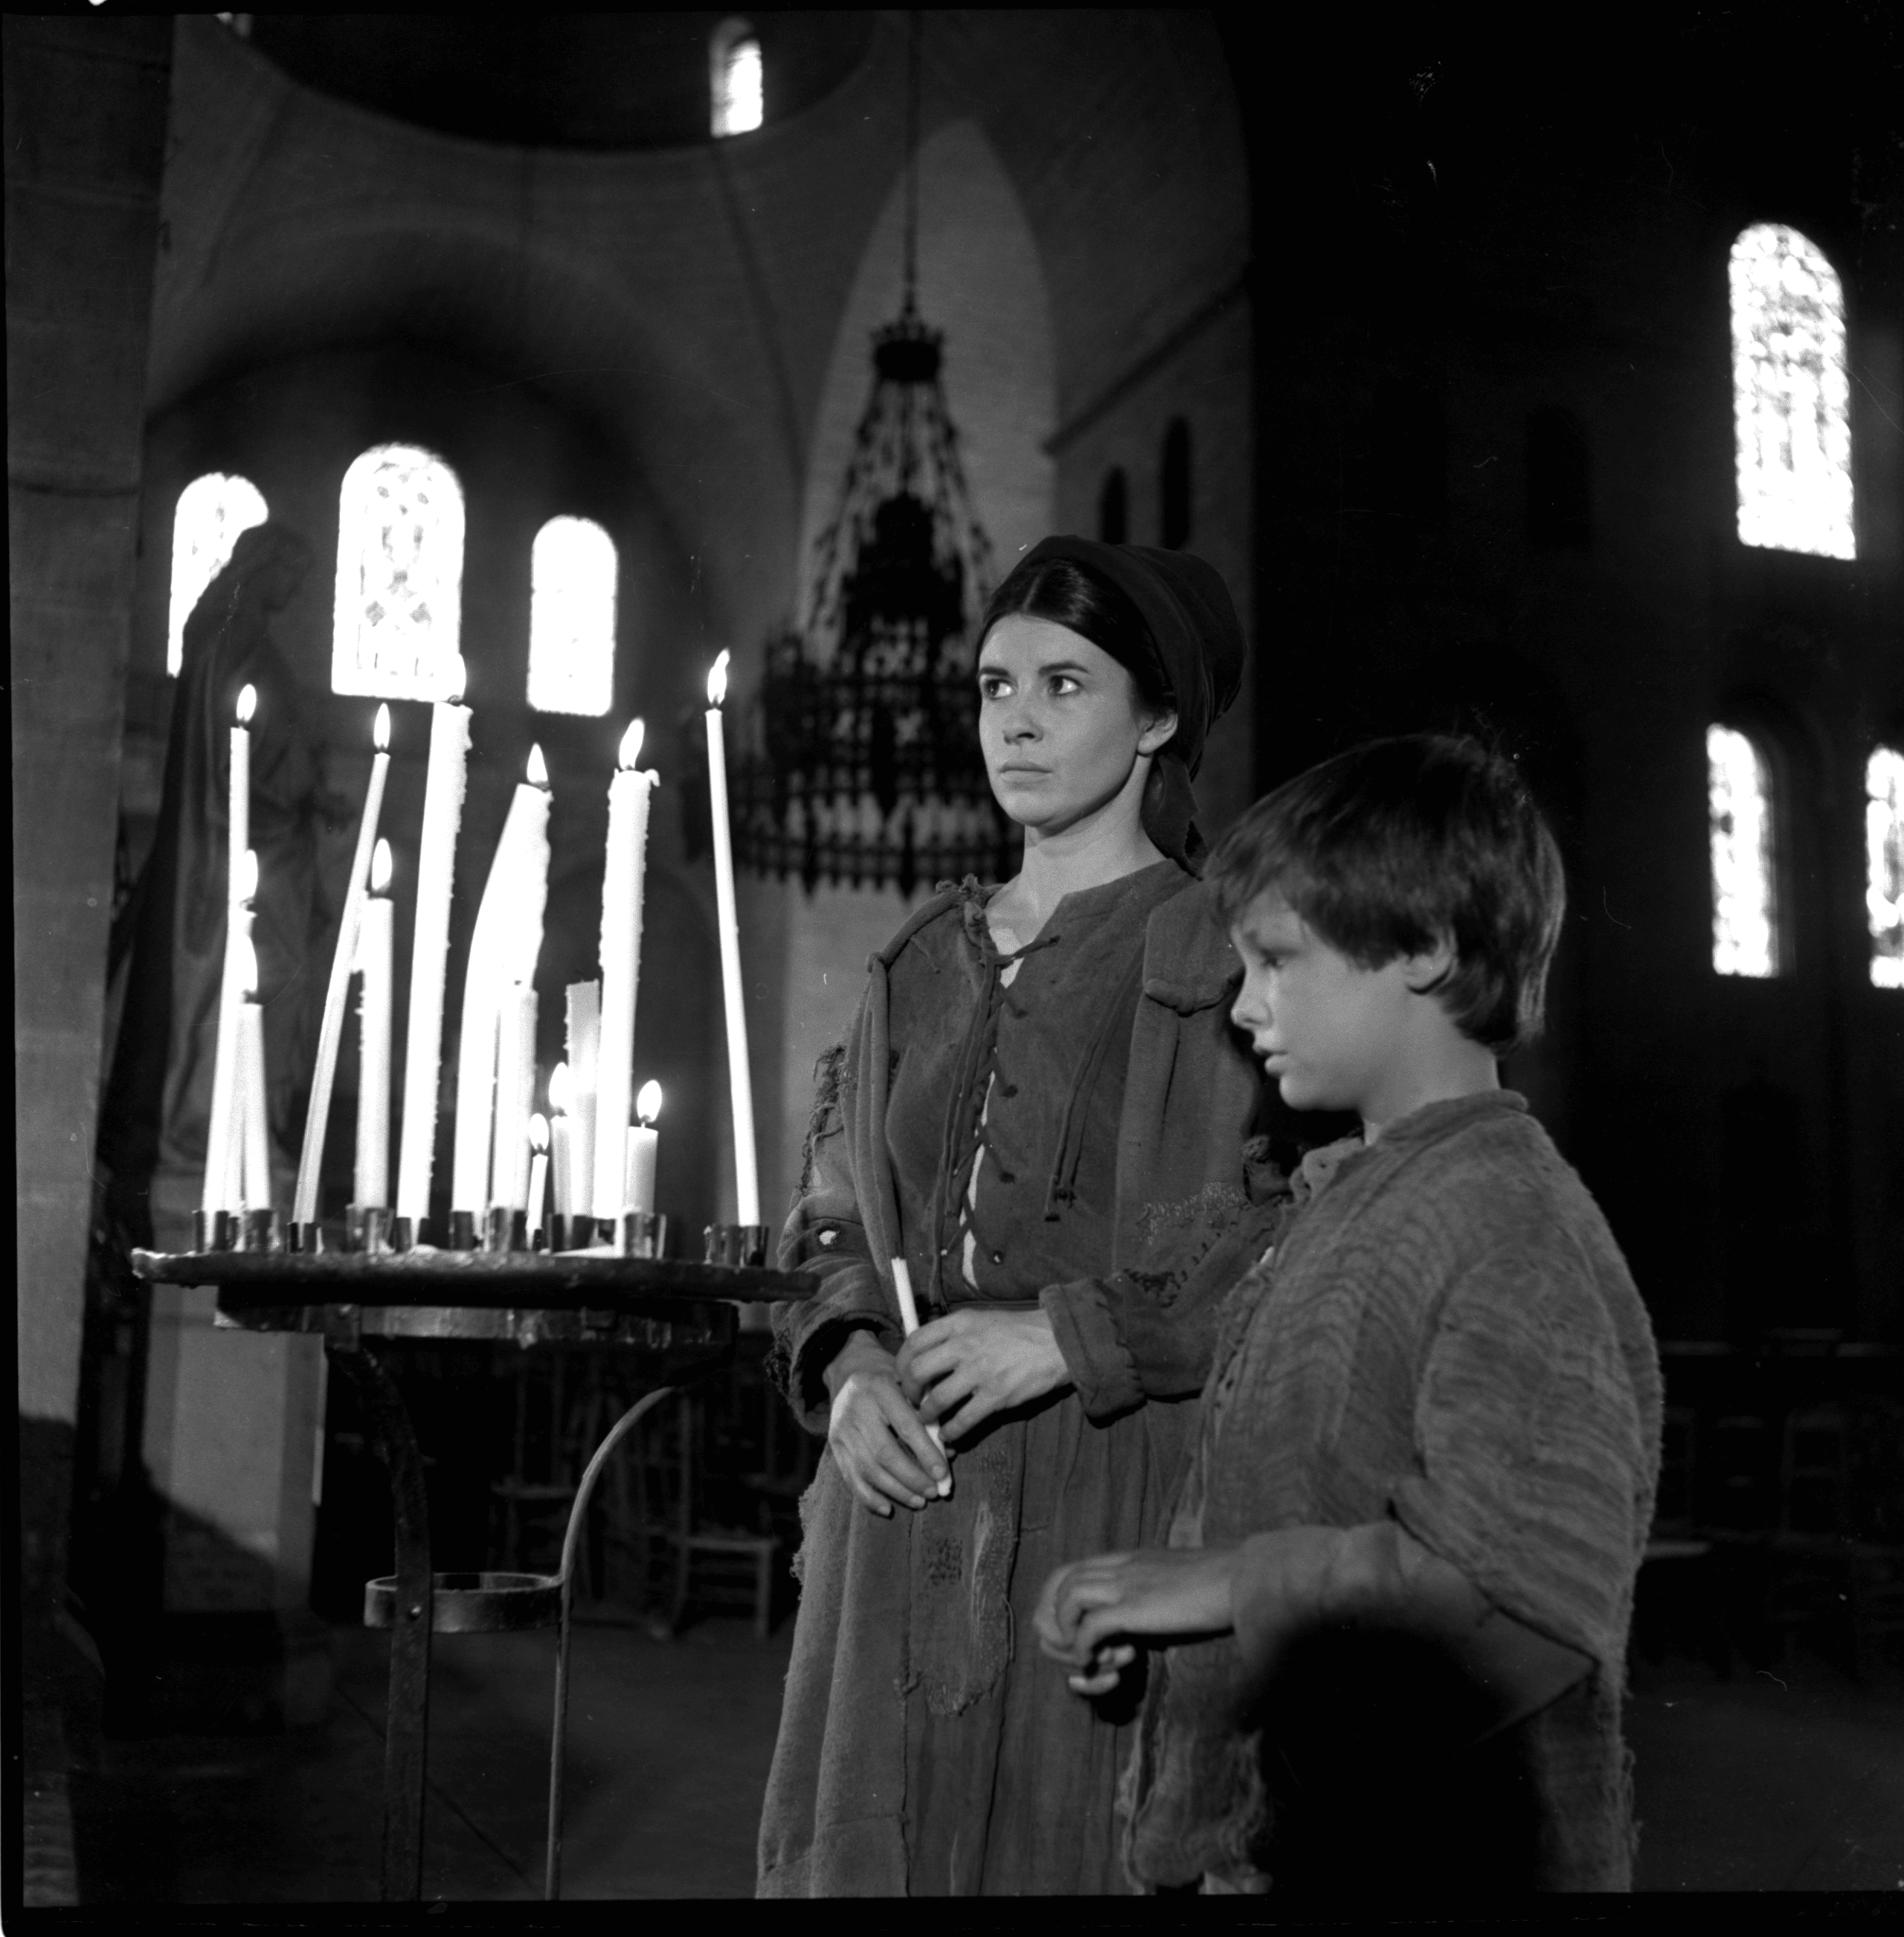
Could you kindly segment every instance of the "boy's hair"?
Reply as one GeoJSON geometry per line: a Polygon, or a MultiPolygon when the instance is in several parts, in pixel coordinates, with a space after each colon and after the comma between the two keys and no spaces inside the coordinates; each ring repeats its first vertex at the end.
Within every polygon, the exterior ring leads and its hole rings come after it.
{"type": "Polygon", "coordinates": [[[1255,803],[1218,843],[1207,869],[1225,920],[1233,927],[1259,896],[1273,890],[1328,945],[1367,969],[1451,938],[1457,959],[1433,990],[1462,1033],[1502,1056],[1533,1041],[1542,1027],[1546,978],[1566,905],[1563,865],[1554,838],[1512,765],[1469,738],[1420,733],[1367,743],[1317,765],[1255,803]]]}

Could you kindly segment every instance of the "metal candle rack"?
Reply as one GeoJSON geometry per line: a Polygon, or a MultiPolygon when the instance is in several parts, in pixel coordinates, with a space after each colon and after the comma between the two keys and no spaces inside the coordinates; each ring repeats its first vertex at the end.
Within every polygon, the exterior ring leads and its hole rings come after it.
{"type": "Polygon", "coordinates": [[[314,1226],[299,1230],[299,1249],[280,1250],[267,1213],[256,1228],[229,1233],[247,1248],[132,1253],[134,1273],[147,1283],[214,1287],[218,1326],[322,1335],[329,1360],[352,1381],[367,1408],[378,1455],[390,1473],[396,1532],[395,1574],[366,1584],[365,1624],[390,1629],[381,1893],[385,1901],[420,1900],[430,1644],[433,1632],[495,1632],[555,1626],[558,1636],[544,1893],[559,1896],[563,1760],[574,1570],[594,1486],[617,1445],[664,1397],[730,1361],[741,1305],[810,1298],[814,1280],[765,1268],[764,1226],[708,1226],[703,1262],[665,1259],[659,1223],[590,1233],[620,1242],[572,1250],[481,1250],[379,1249],[377,1231],[355,1233],[373,1248],[324,1250],[314,1226]],[[626,1411],[599,1445],[576,1489],[557,1574],[432,1574],[423,1469],[411,1422],[391,1375],[366,1341],[396,1338],[640,1345],[662,1354],[665,1381],[626,1411]]]}

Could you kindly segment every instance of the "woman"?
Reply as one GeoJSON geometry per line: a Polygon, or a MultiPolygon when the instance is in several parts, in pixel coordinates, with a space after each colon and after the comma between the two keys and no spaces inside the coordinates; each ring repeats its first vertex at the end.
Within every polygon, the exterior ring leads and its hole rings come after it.
{"type": "Polygon", "coordinates": [[[1186,555],[1056,537],[1036,546],[997,590],[980,627],[981,738],[996,797],[1026,832],[1023,871],[1003,888],[950,887],[923,905],[878,957],[847,1038],[822,1062],[804,1179],[780,1257],[820,1280],[814,1299],[776,1311],[778,1356],[790,1403],[830,1449],[802,1505],[802,1603],[759,1843],[762,1895],[1090,1892],[1122,1890],[1112,1810],[1129,1711],[1077,1702],[1058,1672],[1020,1643],[1047,1571],[1064,1560],[1158,1538],[1213,1343],[1215,1296],[1284,1199],[1281,1175],[1244,1152],[1261,1095],[1256,1069],[1226,1018],[1241,967],[1194,870],[1201,847],[1190,782],[1209,729],[1237,691],[1245,648],[1226,590],[1212,568],[1186,555]],[[905,1339],[893,1279],[902,1258],[926,1323],[905,1339]]]}

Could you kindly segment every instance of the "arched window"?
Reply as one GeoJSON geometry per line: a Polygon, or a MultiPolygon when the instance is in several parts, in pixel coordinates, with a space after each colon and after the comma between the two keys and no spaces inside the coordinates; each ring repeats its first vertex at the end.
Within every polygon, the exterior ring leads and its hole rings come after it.
{"type": "Polygon", "coordinates": [[[1782,966],[1778,917],[1774,798],[1771,767],[1763,750],[1748,734],[1716,723],[1707,731],[1712,918],[1712,963],[1716,973],[1755,978],[1775,977],[1782,966]]]}
{"type": "Polygon", "coordinates": [[[742,134],[761,127],[764,117],[764,69],[759,42],[750,22],[738,17],[724,20],[714,32],[710,42],[712,135],[718,138],[742,134]]]}
{"type": "Polygon", "coordinates": [[[1904,750],[1880,746],[1872,752],[1866,769],[1867,905],[1871,943],[1870,972],[1872,984],[1878,987],[1904,990],[1904,750]]]}
{"type": "Polygon", "coordinates": [[[463,499],[454,474],[442,459],[418,447],[393,444],[366,450],[347,468],[341,490],[332,684],[335,693],[432,700],[453,696],[460,687],[459,626],[464,530],[463,499]]]}
{"type": "Polygon", "coordinates": [[[1778,224],[1760,224],[1744,230],[1733,244],[1730,265],[1739,537],[1745,544],[1848,559],[1854,557],[1848,388],[1843,303],[1840,280],[1821,252],[1799,232],[1778,224]]]}
{"type": "Polygon", "coordinates": [[[1187,422],[1179,417],[1172,421],[1166,432],[1162,457],[1160,481],[1160,541],[1164,548],[1177,549],[1190,541],[1193,505],[1190,436],[1187,422]]]}
{"type": "Polygon", "coordinates": [[[238,538],[243,531],[265,522],[268,514],[265,501],[255,487],[241,477],[211,472],[195,479],[180,494],[175,509],[173,532],[167,659],[167,674],[175,677],[181,670],[184,623],[209,584],[229,561],[238,538]]]}
{"type": "Polygon", "coordinates": [[[612,699],[617,600],[617,553],[613,542],[599,524],[575,517],[558,517],[545,523],[535,540],[532,553],[532,600],[527,693],[529,706],[539,711],[598,717],[608,711],[612,699]]]}
{"type": "Polygon", "coordinates": [[[1128,493],[1126,474],[1121,467],[1114,467],[1106,477],[1100,494],[1098,511],[1099,536],[1102,542],[1120,544],[1126,541],[1128,532],[1128,493]]]}

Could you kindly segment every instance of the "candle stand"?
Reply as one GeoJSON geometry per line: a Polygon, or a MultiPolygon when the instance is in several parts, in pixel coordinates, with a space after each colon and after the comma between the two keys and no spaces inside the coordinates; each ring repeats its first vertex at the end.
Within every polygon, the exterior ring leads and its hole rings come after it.
{"type": "Polygon", "coordinates": [[[750,1261],[705,1263],[608,1253],[414,1249],[398,1252],[223,1250],[166,1254],[135,1249],[132,1268],[144,1282],[214,1287],[220,1327],[322,1335],[328,1358],[358,1389],[391,1483],[395,1519],[395,1573],[366,1584],[365,1624],[392,1632],[386,1742],[382,1893],[384,1901],[420,1900],[431,1635],[555,1627],[558,1634],[544,1882],[545,1898],[559,1897],[569,1636],[575,1570],[593,1487],[616,1447],[648,1411],[687,1383],[730,1363],[741,1305],[811,1297],[814,1280],[763,1268],[758,1228],[714,1226],[707,1234],[709,1256],[750,1261]],[[643,1346],[662,1357],[662,1381],[622,1416],[594,1452],[576,1491],[556,1575],[432,1573],[423,1466],[411,1420],[375,1341],[396,1338],[643,1346]]]}

